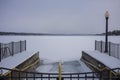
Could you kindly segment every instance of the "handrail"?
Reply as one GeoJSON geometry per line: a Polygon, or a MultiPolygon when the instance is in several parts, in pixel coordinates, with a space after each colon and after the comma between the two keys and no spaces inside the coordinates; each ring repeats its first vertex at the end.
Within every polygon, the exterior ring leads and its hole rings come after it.
{"type": "MultiPolygon", "coordinates": [[[[33,73],[40,74],[44,74],[45,75],[49,74],[56,75],[54,74],[58,75],[58,73],[49,73],[37,72],[24,71],[19,70],[15,69],[17,70],[13,69],[12,69],[1,67],[0,68],[0,69],[5,70],[14,71],[19,72],[28,73],[35,74],[33,73]]],[[[78,74],[82,74],[89,73],[87,74],[95,73],[97,72],[83,72],[81,73],[62,73],[62,75],[69,75],[67,74],[71,75],[74,74],[74,75],[78,74]]]]}
{"type": "MultiPolygon", "coordinates": [[[[32,78],[34,79],[39,78],[43,79],[48,78],[46,79],[50,80],[50,78],[54,78],[58,80],[59,74],[57,73],[45,73],[35,72],[21,71],[11,69],[0,67],[0,70],[7,70],[13,72],[9,75],[11,76],[5,76],[5,78],[9,79],[10,78],[12,80],[14,77],[14,79],[18,79],[27,78],[27,79],[32,78]],[[14,71],[18,73],[18,74],[22,74],[20,73],[24,74],[26,75],[22,76],[19,76],[21,75],[16,76],[12,74],[14,71]],[[33,76],[25,76],[27,75],[25,74],[30,74],[35,75],[33,76]],[[37,76],[38,75],[40,76],[37,76]]],[[[88,80],[90,78],[94,80],[94,79],[98,79],[102,80],[102,76],[100,75],[103,73],[99,72],[86,72],[82,73],[62,73],[62,78],[70,79],[71,80],[75,78],[80,79],[81,78],[85,78],[83,79],[88,80]],[[99,74],[99,76],[95,75],[98,74],[99,74]]],[[[120,79],[120,78],[115,76],[114,78],[112,75],[111,73],[109,77],[104,77],[106,80],[107,78],[111,80],[112,79],[120,79]]],[[[116,69],[120,70],[120,68],[116,68],[114,69],[110,69],[112,70],[116,70],[116,69]]],[[[0,75],[0,78],[4,78],[4,75],[0,75]]]]}

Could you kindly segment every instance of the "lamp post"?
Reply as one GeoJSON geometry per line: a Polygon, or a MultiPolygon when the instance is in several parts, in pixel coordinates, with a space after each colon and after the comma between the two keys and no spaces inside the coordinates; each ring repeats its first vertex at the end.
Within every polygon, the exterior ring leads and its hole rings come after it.
{"type": "Polygon", "coordinates": [[[108,51],[108,25],[109,13],[107,10],[105,14],[106,23],[106,27],[105,40],[105,53],[109,52],[108,51]]]}

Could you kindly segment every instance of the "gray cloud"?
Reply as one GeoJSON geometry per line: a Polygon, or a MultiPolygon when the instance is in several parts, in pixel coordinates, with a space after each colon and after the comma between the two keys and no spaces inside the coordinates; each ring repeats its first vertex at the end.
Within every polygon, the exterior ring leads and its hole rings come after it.
{"type": "Polygon", "coordinates": [[[120,4],[120,0],[58,0],[60,1],[56,0],[0,0],[0,30],[2,31],[6,31],[25,32],[31,32],[50,33],[100,33],[104,32],[105,25],[105,21],[104,14],[107,9],[110,13],[109,26],[109,30],[119,29],[120,25],[120,15],[119,17],[120,12],[119,10],[120,4]]]}

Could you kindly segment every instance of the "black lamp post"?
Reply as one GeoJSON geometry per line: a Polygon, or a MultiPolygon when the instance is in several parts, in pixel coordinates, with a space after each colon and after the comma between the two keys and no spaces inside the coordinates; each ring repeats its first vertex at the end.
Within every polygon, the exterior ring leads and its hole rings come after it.
{"type": "Polygon", "coordinates": [[[105,14],[106,23],[106,27],[105,40],[105,53],[109,52],[108,51],[108,25],[109,13],[107,10],[105,14]]]}

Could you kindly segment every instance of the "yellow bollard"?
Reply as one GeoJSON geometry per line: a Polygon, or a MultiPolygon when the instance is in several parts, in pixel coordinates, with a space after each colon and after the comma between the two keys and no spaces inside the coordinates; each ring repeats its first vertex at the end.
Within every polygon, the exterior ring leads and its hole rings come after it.
{"type": "Polygon", "coordinates": [[[60,80],[62,80],[62,66],[60,62],[58,66],[58,67],[59,79],[60,80]]]}

